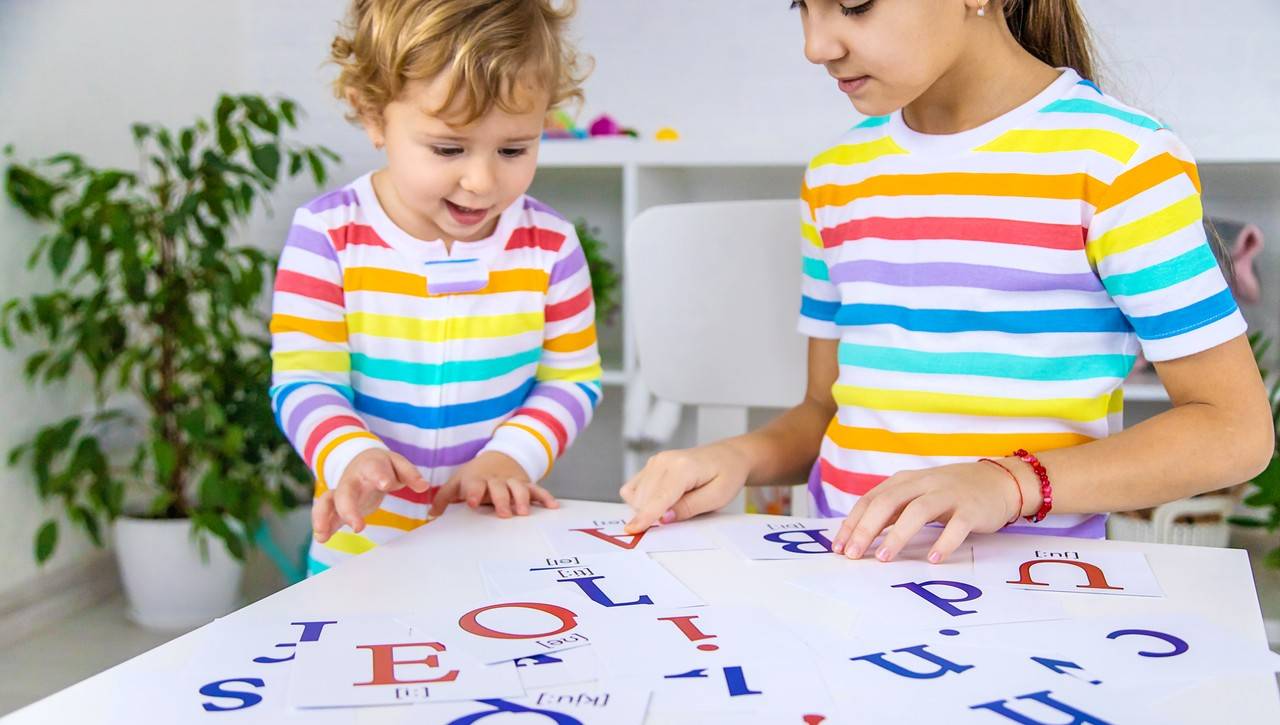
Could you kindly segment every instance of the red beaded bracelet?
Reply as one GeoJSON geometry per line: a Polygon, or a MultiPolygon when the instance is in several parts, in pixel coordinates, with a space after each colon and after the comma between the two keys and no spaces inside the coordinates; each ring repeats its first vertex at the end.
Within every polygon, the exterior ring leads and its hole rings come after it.
{"type": "Polygon", "coordinates": [[[1046,470],[1037,457],[1024,449],[1019,449],[1010,454],[1029,465],[1040,481],[1042,500],[1041,506],[1036,513],[1025,517],[1028,522],[1037,523],[1043,520],[1051,512],[1053,501],[1051,483],[1046,470]]]}

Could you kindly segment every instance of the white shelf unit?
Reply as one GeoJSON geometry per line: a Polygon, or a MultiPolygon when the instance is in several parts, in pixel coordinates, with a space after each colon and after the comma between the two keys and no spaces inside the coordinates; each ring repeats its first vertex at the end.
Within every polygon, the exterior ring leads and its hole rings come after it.
{"type": "MultiPolygon", "coordinates": [[[[609,245],[609,256],[622,271],[624,233],[631,220],[643,210],[659,204],[736,199],[776,199],[797,198],[806,162],[816,149],[784,148],[736,144],[696,144],[684,141],[662,142],[627,139],[546,141],[541,146],[538,175],[530,192],[571,218],[585,217],[609,245]]],[[[1280,290],[1280,151],[1273,156],[1207,158],[1199,161],[1209,213],[1255,222],[1273,237],[1260,271],[1267,298],[1259,307],[1272,310],[1270,315],[1256,309],[1249,317],[1275,335],[1280,332],[1280,316],[1274,314],[1276,293],[1280,290]]],[[[614,324],[601,326],[600,339],[606,369],[604,383],[618,399],[624,399],[635,369],[635,352],[626,328],[625,302],[614,324]]],[[[1159,406],[1169,399],[1157,377],[1148,371],[1125,385],[1126,401],[1159,406]]],[[[616,441],[602,441],[597,434],[587,456],[623,459],[623,481],[643,462],[639,454],[628,452],[618,429],[616,441]],[[605,445],[615,446],[606,454],[605,445]]],[[[594,468],[593,477],[608,476],[607,468],[594,468]]]]}
{"type": "MultiPolygon", "coordinates": [[[[586,141],[546,141],[541,146],[538,175],[530,192],[572,219],[581,217],[600,230],[600,237],[609,243],[608,257],[622,269],[624,231],[642,210],[656,205],[681,202],[744,199],[781,199],[798,197],[803,170],[810,154],[806,149],[766,149],[756,146],[712,146],[673,142],[655,142],[626,139],[595,139],[586,141]]],[[[612,324],[600,327],[600,344],[605,366],[604,384],[620,399],[624,399],[634,375],[636,355],[627,328],[624,300],[623,309],[612,324]]],[[[642,462],[643,454],[629,451],[623,441],[618,439],[616,451],[623,463],[619,474],[631,475],[642,462]]],[[[592,452],[599,452],[603,441],[597,440],[592,452]]]]}

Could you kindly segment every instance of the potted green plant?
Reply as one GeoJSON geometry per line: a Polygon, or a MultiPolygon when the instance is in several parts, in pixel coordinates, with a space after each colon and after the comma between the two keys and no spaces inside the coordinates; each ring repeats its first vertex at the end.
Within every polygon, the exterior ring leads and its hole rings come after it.
{"type": "MultiPolygon", "coordinates": [[[[308,172],[319,186],[336,155],[324,147],[299,145],[286,137],[297,124],[298,110],[294,101],[250,95],[222,95],[209,118],[175,130],[138,123],[131,130],[140,159],[137,171],[94,167],[77,154],[63,153],[30,164],[17,163],[8,147],[5,191],[15,205],[49,230],[35,241],[27,266],[52,272],[53,291],[8,300],[0,310],[0,341],[11,350],[27,337],[25,375],[32,384],[59,386],[72,376],[90,380],[95,409],[44,427],[10,452],[10,465],[26,466],[42,499],[59,501],[67,519],[101,547],[111,524],[131,617],[142,625],[166,628],[195,625],[236,607],[242,563],[269,505],[285,508],[305,499],[310,475],[277,429],[266,392],[270,376],[269,338],[262,300],[275,258],[256,247],[232,244],[234,233],[265,201],[281,180],[308,172]]],[[[35,558],[42,563],[53,553],[60,535],[59,521],[50,518],[35,534],[35,558]]]]}
{"type": "Polygon", "coordinates": [[[612,262],[603,254],[607,244],[599,238],[600,232],[598,228],[589,225],[585,219],[580,218],[575,221],[575,228],[588,266],[593,292],[597,320],[608,324],[612,324],[620,303],[620,290],[621,278],[612,262]]]}

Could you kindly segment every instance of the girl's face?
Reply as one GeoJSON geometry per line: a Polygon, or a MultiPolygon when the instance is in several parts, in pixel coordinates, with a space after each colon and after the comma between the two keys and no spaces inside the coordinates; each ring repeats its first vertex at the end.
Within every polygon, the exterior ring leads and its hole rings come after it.
{"type": "Polygon", "coordinates": [[[385,147],[387,155],[386,175],[394,198],[382,200],[383,204],[396,212],[409,232],[426,239],[477,241],[492,233],[499,215],[530,187],[535,171],[538,146],[549,99],[545,93],[524,89],[514,101],[525,112],[509,113],[496,106],[479,119],[465,126],[450,125],[451,109],[438,110],[447,94],[447,80],[441,77],[428,81],[409,81],[401,95],[384,109],[380,123],[364,122],[374,146],[385,147]]]}
{"type": "MultiPolygon", "coordinates": [[[[812,63],[824,66],[860,113],[870,116],[884,115],[905,107],[924,93],[953,66],[964,48],[966,33],[965,22],[985,0],[801,0],[792,4],[801,14],[805,40],[805,55],[812,63]]],[[[993,2],[988,12],[997,11],[993,2]]]]}

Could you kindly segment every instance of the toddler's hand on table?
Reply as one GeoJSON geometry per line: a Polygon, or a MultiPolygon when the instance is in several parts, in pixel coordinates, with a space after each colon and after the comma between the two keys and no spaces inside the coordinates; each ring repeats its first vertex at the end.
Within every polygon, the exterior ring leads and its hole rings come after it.
{"type": "Polygon", "coordinates": [[[458,469],[450,480],[436,493],[429,516],[439,516],[449,504],[464,500],[473,510],[486,503],[492,503],[498,518],[508,518],[514,515],[528,515],[532,503],[551,509],[560,506],[554,496],[546,489],[530,480],[523,468],[511,457],[496,451],[486,451],[458,469]]]}

